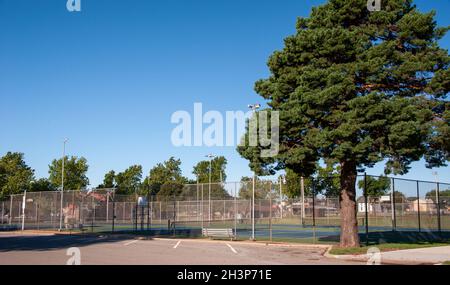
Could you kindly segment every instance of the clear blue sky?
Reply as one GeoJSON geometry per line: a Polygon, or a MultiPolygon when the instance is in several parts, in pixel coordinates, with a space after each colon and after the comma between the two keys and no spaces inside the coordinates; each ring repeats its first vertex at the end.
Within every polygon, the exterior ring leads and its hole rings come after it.
{"type": "MultiPolygon", "coordinates": [[[[296,16],[308,16],[310,8],[325,1],[273,0],[161,0],[157,1],[95,0],[81,0],[82,12],[70,14],[66,9],[66,0],[0,0],[0,91],[1,107],[0,156],[9,151],[19,151],[25,153],[26,162],[35,169],[37,177],[47,177],[50,160],[61,156],[63,139],[68,136],[67,154],[87,157],[90,167],[88,175],[93,186],[101,182],[104,173],[111,169],[121,171],[133,164],[142,164],[145,176],[151,167],[171,156],[181,158],[183,173],[191,178],[192,166],[208,153],[223,155],[228,159],[228,181],[234,181],[245,175],[251,175],[247,161],[240,158],[233,147],[214,148],[200,147],[175,148],[171,145],[170,135],[174,125],[169,122],[173,111],[184,110],[192,112],[194,102],[202,102],[205,110],[246,110],[247,104],[262,101],[253,90],[254,81],[268,76],[266,61],[273,51],[282,47],[284,38],[295,32],[296,16]]],[[[421,11],[436,9],[438,24],[450,26],[450,2],[446,0],[421,0],[416,2],[421,11]]],[[[434,180],[430,170],[426,169],[423,162],[417,162],[406,177],[434,180]]],[[[437,169],[441,181],[450,181],[450,167],[437,169]]],[[[382,174],[382,166],[367,170],[371,174],[382,174]]],[[[450,35],[440,43],[446,48],[450,48],[450,35]]]]}

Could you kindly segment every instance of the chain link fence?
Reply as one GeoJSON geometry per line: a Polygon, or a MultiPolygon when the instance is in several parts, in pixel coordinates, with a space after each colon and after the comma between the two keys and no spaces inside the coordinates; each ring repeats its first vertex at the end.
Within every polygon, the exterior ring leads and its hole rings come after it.
{"type": "MultiPolygon", "coordinates": [[[[118,195],[114,189],[97,189],[90,191],[66,191],[62,194],[58,192],[30,192],[19,195],[13,195],[7,200],[0,202],[2,230],[22,229],[29,230],[56,230],[90,232],[128,232],[145,231],[147,234],[196,237],[201,236],[203,228],[231,228],[238,239],[317,242],[339,242],[340,224],[339,177],[305,178],[300,181],[268,181],[257,179],[253,181],[170,186],[154,195],[118,195]]],[[[450,184],[433,182],[369,176],[358,176],[356,180],[356,203],[358,223],[362,240],[372,237],[387,242],[393,232],[416,237],[424,233],[434,236],[450,234],[450,184]]]]}

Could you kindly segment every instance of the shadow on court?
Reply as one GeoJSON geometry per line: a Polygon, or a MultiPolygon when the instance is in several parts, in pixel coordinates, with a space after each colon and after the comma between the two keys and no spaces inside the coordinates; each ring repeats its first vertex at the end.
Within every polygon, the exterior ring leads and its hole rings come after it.
{"type": "MultiPolygon", "coordinates": [[[[386,243],[397,243],[406,244],[410,243],[413,244],[424,243],[446,242],[450,242],[450,232],[429,232],[407,231],[380,231],[378,232],[370,232],[368,238],[370,246],[371,245],[381,244],[386,243]]],[[[324,242],[339,242],[340,238],[338,234],[337,236],[333,236],[321,237],[317,240],[324,242]]],[[[363,246],[366,242],[366,235],[363,233],[359,233],[360,241],[363,246]]]]}
{"type": "Polygon", "coordinates": [[[74,247],[80,247],[94,244],[119,242],[125,240],[130,239],[130,237],[124,236],[103,236],[98,237],[94,236],[66,235],[37,236],[22,236],[0,236],[0,252],[17,251],[27,251],[31,250],[40,251],[53,250],[74,247]]]}

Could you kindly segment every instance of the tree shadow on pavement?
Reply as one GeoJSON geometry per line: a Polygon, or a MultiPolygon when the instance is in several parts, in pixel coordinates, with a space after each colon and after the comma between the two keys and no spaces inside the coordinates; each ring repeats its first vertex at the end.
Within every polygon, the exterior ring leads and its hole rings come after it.
{"type": "Polygon", "coordinates": [[[119,242],[131,238],[128,236],[99,236],[67,235],[49,235],[33,236],[19,235],[11,236],[0,236],[0,252],[17,251],[28,251],[32,250],[37,251],[41,251],[61,249],[72,247],[81,247],[94,244],[119,242]]]}
{"type": "MultiPolygon", "coordinates": [[[[370,232],[368,240],[370,245],[373,245],[387,243],[415,244],[426,243],[434,243],[438,242],[445,243],[447,242],[450,243],[450,232],[430,232],[408,231],[381,231],[377,232],[370,232]]],[[[334,235],[332,236],[321,237],[317,240],[324,242],[332,242],[337,243],[341,240],[339,235],[334,235]]],[[[366,242],[366,237],[365,233],[359,233],[360,241],[363,246],[366,242]]]]}

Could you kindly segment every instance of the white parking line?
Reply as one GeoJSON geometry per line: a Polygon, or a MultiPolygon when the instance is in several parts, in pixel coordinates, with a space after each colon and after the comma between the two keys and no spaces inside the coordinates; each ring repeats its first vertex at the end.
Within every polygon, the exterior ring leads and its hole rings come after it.
{"type": "Polygon", "coordinates": [[[124,243],[124,246],[127,246],[138,242],[140,240],[134,240],[124,243]]]}
{"type": "Polygon", "coordinates": [[[237,252],[230,244],[226,243],[226,244],[231,250],[233,252],[236,254],[237,254],[237,252]]]}
{"type": "Polygon", "coordinates": [[[174,247],[172,248],[176,249],[179,245],[181,242],[182,241],[178,241],[174,247]]]}

